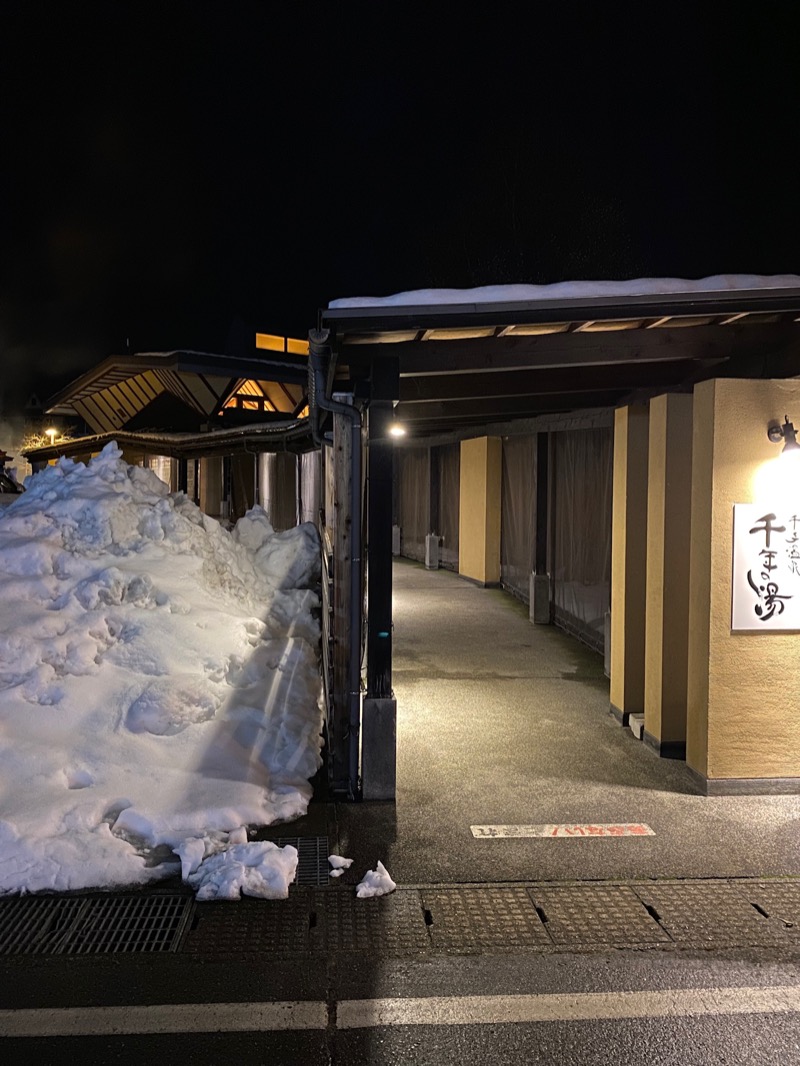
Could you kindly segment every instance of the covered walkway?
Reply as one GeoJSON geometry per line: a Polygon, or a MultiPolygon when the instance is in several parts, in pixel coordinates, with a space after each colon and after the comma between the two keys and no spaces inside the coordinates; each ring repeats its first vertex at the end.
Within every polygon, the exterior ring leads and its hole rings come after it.
{"type": "Polygon", "coordinates": [[[341,854],[355,857],[354,869],[382,858],[398,883],[469,882],[652,877],[723,877],[800,874],[800,796],[707,797],[696,794],[684,762],[660,759],[609,714],[608,684],[600,657],[553,627],[531,625],[526,607],[501,590],[481,589],[448,571],[426,571],[421,565],[402,560],[394,562],[394,684],[398,706],[398,775],[396,804],[337,804],[337,830],[341,854]],[[620,822],[649,824],[655,836],[585,839],[475,839],[471,825],[620,822]]]}

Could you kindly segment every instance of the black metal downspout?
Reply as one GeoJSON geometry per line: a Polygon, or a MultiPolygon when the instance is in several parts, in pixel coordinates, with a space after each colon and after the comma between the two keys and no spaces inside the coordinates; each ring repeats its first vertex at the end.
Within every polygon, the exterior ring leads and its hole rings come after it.
{"type": "Polygon", "coordinates": [[[351,535],[350,590],[351,634],[348,665],[349,743],[349,782],[351,800],[359,797],[359,742],[361,711],[361,642],[362,608],[361,586],[362,546],[361,484],[362,480],[362,429],[361,416],[357,407],[335,401],[328,396],[326,390],[326,376],[330,356],[329,331],[316,329],[309,332],[309,408],[312,433],[315,444],[324,443],[319,431],[319,410],[340,414],[350,420],[352,437],[351,454],[351,535]]]}

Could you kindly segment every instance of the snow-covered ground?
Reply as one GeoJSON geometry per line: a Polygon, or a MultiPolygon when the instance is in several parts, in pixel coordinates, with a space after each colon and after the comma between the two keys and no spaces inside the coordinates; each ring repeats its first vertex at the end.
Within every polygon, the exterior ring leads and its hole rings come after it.
{"type": "Polygon", "coordinates": [[[269,897],[284,896],[297,864],[295,849],[248,841],[247,828],[303,815],[312,792],[308,781],[320,764],[322,713],[316,618],[319,553],[316,530],[307,524],[277,535],[257,507],[229,533],[180,493],[174,495],[151,471],[126,465],[114,444],[86,466],[65,459],[28,480],[26,493],[0,512],[0,893],[118,886],[149,882],[179,869],[203,898],[236,897],[240,890],[269,897]]]}

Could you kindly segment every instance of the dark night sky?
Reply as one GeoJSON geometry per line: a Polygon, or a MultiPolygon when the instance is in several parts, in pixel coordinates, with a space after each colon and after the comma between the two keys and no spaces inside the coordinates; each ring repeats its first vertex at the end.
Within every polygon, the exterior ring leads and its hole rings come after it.
{"type": "Polygon", "coordinates": [[[717,19],[680,5],[484,4],[475,16],[464,5],[171,2],[42,3],[5,0],[0,11],[3,249],[0,265],[1,414],[13,413],[32,386],[45,396],[112,351],[189,347],[222,351],[237,317],[250,329],[304,336],[321,306],[337,296],[389,293],[411,288],[594,278],[800,272],[800,175],[794,165],[798,127],[797,21],[786,4],[719,7],[717,19]]]}

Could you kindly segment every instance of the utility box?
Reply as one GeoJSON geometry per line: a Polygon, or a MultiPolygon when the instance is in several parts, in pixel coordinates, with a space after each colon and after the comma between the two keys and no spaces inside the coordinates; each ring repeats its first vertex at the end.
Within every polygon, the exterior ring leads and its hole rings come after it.
{"type": "Polygon", "coordinates": [[[425,542],[425,568],[431,570],[435,570],[439,568],[439,554],[440,540],[438,534],[427,534],[425,542]]]}
{"type": "Polygon", "coordinates": [[[401,527],[395,524],[392,528],[392,553],[393,557],[399,557],[401,553],[401,527]]]}

